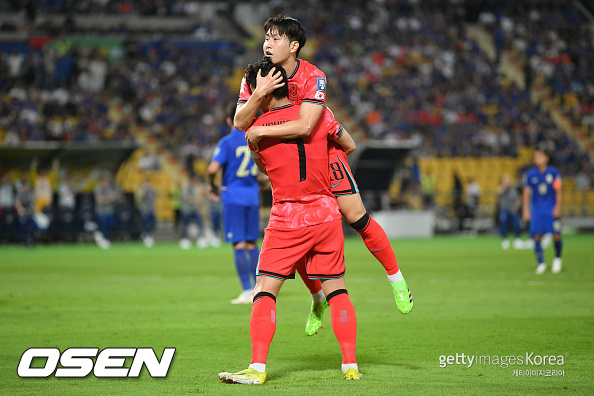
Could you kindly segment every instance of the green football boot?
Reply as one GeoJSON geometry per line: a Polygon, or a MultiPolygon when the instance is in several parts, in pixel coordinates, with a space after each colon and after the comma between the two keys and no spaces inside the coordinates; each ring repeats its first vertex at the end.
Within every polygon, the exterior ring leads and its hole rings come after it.
{"type": "Polygon", "coordinates": [[[223,372],[218,375],[220,380],[225,383],[250,384],[261,384],[265,382],[266,378],[266,372],[260,372],[250,368],[249,368],[236,373],[223,372]]]}
{"type": "Polygon", "coordinates": [[[413,302],[414,300],[405,280],[403,279],[399,281],[392,283],[393,291],[394,296],[398,310],[403,314],[409,313],[413,308],[413,302]]]}
{"type": "Polygon", "coordinates": [[[343,372],[343,377],[348,380],[360,380],[363,376],[357,369],[353,368],[349,368],[348,370],[343,372]]]}
{"type": "Polygon", "coordinates": [[[312,336],[316,334],[318,330],[322,327],[323,315],[325,311],[329,305],[326,299],[321,302],[312,302],[310,315],[309,314],[305,330],[307,336],[312,336]]]}

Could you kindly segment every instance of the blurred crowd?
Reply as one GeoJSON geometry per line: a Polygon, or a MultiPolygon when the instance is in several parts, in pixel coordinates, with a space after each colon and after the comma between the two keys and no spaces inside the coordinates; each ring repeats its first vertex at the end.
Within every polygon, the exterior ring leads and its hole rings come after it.
{"type": "Polygon", "coordinates": [[[163,142],[166,146],[183,157],[190,156],[209,159],[218,139],[227,132],[224,126],[224,105],[235,100],[236,92],[229,87],[226,81],[234,72],[232,52],[240,52],[235,45],[222,44],[210,46],[178,45],[166,42],[160,42],[153,45],[127,44],[124,53],[114,55],[97,49],[72,46],[61,52],[58,46],[46,46],[43,51],[24,54],[13,51],[1,54],[0,63],[0,114],[0,135],[3,145],[8,146],[27,141],[66,141],[89,142],[112,140],[132,142],[136,128],[140,127],[163,142]],[[56,65],[64,62],[68,65],[58,72],[56,65]],[[59,79],[55,77],[59,74],[64,75],[59,79]]]}
{"type": "MultiPolygon", "coordinates": [[[[465,23],[471,16],[466,14],[472,11],[467,2],[455,0],[446,1],[372,2],[352,0],[347,2],[312,2],[306,7],[297,6],[288,1],[278,1],[276,9],[303,20],[316,44],[315,62],[327,75],[333,98],[343,104],[358,123],[364,125],[369,137],[379,139],[423,139],[422,156],[487,156],[516,155],[519,144],[531,146],[542,140],[554,141],[556,145],[555,161],[567,175],[573,175],[589,163],[589,159],[574,140],[558,128],[547,112],[531,101],[530,91],[522,88],[500,74],[498,67],[499,56],[492,60],[469,38],[465,23]]],[[[548,82],[558,88],[562,82],[585,94],[578,99],[582,110],[588,108],[592,96],[586,96],[587,85],[582,80],[592,78],[590,58],[594,54],[590,35],[571,44],[574,55],[583,50],[574,74],[580,82],[563,79],[559,70],[551,74],[548,82]]],[[[547,10],[548,18],[533,24],[516,23],[517,30],[523,30],[531,46],[550,55],[548,49],[531,40],[536,37],[544,39],[543,29],[553,32],[558,24],[548,24],[549,19],[564,18],[566,7],[547,10]]],[[[513,16],[523,22],[526,16],[518,6],[513,16]]],[[[477,11],[476,19],[484,20],[489,8],[477,11]]],[[[497,9],[502,8],[499,2],[479,2],[497,9]]],[[[574,12],[573,19],[580,19],[574,12]]]]}
{"type": "MultiPolygon", "coordinates": [[[[537,75],[543,76],[547,86],[551,91],[553,97],[560,105],[560,110],[575,125],[581,128],[587,140],[594,136],[594,74],[591,69],[594,58],[594,33],[591,23],[582,16],[575,3],[554,1],[541,4],[507,3],[481,15],[480,22],[491,34],[498,51],[507,50],[518,51],[520,61],[524,63],[524,76],[527,86],[531,87],[537,75]]],[[[557,162],[567,163],[568,173],[573,176],[578,172],[591,172],[591,163],[585,158],[576,158],[576,150],[572,150],[557,137],[557,146],[562,149],[556,156],[557,162]]]]}
{"type": "Polygon", "coordinates": [[[8,2],[13,11],[21,11],[28,14],[28,18],[33,18],[38,12],[62,14],[68,13],[111,14],[134,14],[147,16],[156,15],[162,16],[167,15],[196,15],[200,10],[200,2],[196,0],[175,0],[171,1],[165,0],[9,0],[8,2]]]}

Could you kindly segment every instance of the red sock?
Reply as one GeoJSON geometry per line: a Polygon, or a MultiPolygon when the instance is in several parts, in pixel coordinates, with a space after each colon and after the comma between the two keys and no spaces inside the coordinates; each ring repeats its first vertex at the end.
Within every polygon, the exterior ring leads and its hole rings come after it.
{"type": "Polygon", "coordinates": [[[305,262],[304,260],[298,264],[297,263],[296,270],[309,290],[311,294],[315,294],[319,292],[322,288],[321,283],[318,279],[314,280],[309,279],[306,272],[305,262]]]}
{"type": "Polygon", "coordinates": [[[357,231],[361,236],[365,244],[368,249],[384,267],[388,275],[392,275],[397,273],[399,269],[393,249],[383,228],[370,216],[369,220],[363,229],[357,231]]]}
{"type": "Polygon", "coordinates": [[[274,335],[276,327],[276,300],[269,296],[264,296],[256,300],[253,305],[250,322],[250,331],[252,346],[252,356],[251,363],[266,363],[270,345],[274,335]]]}
{"type": "Polygon", "coordinates": [[[338,341],[342,354],[342,364],[356,363],[356,324],[357,326],[355,311],[348,295],[346,292],[331,297],[329,301],[331,312],[331,321],[332,327],[338,341]]]}

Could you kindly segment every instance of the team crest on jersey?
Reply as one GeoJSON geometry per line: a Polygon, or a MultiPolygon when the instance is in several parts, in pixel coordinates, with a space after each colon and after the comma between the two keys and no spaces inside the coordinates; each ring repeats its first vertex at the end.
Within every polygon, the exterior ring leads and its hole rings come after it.
{"type": "Polygon", "coordinates": [[[294,83],[289,83],[288,92],[289,99],[293,100],[297,100],[298,98],[298,92],[297,85],[294,83]]]}
{"type": "Polygon", "coordinates": [[[325,78],[317,78],[317,83],[318,91],[325,91],[326,89],[326,82],[325,78]]]}
{"type": "Polygon", "coordinates": [[[548,174],[545,176],[545,180],[548,184],[552,184],[553,180],[553,178],[552,174],[548,174]]]}

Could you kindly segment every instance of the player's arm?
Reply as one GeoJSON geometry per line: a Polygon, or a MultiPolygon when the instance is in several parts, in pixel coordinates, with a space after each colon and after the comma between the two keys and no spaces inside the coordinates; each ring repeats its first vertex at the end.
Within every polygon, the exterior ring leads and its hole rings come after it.
{"type": "MultiPolygon", "coordinates": [[[[284,85],[280,71],[276,71],[276,69],[272,69],[270,73],[264,77],[261,76],[261,71],[258,72],[257,81],[257,86],[245,104],[241,103],[238,103],[236,110],[235,116],[233,121],[234,127],[240,131],[245,131],[251,124],[257,112],[264,97],[278,88],[284,85]]],[[[245,78],[242,82],[242,89],[249,89],[245,83],[245,78]]]]}
{"type": "Polygon", "coordinates": [[[254,162],[257,166],[261,173],[267,175],[266,167],[265,166],[261,159],[260,155],[256,152],[250,149],[250,153],[252,158],[254,162]]]}
{"type": "Polygon", "coordinates": [[[561,216],[562,198],[562,189],[561,180],[558,178],[554,180],[553,184],[553,188],[556,192],[555,197],[555,205],[552,213],[554,218],[558,218],[561,216]]]}
{"type": "Polygon", "coordinates": [[[250,126],[252,121],[256,115],[261,103],[264,96],[256,97],[256,95],[252,95],[248,101],[244,104],[238,103],[236,108],[236,112],[233,123],[235,128],[240,131],[244,131],[250,126]]]}
{"type": "Polygon", "coordinates": [[[289,139],[307,136],[310,134],[316,125],[324,109],[323,105],[303,102],[300,108],[299,119],[287,122],[283,124],[275,126],[255,126],[246,131],[246,138],[255,148],[261,138],[266,137],[289,139]]]}
{"type": "Polygon", "coordinates": [[[522,198],[523,196],[523,219],[527,221],[531,221],[530,204],[531,188],[527,186],[524,187],[522,198]]]}
{"type": "Polygon", "coordinates": [[[208,190],[210,197],[215,201],[219,201],[220,197],[220,193],[219,188],[215,183],[215,177],[221,168],[220,163],[216,161],[211,161],[207,169],[207,176],[209,185],[208,190]]]}
{"type": "Polygon", "coordinates": [[[342,134],[336,139],[335,140],[342,148],[344,152],[348,155],[356,150],[356,145],[352,137],[344,127],[343,126],[342,134]]]}

